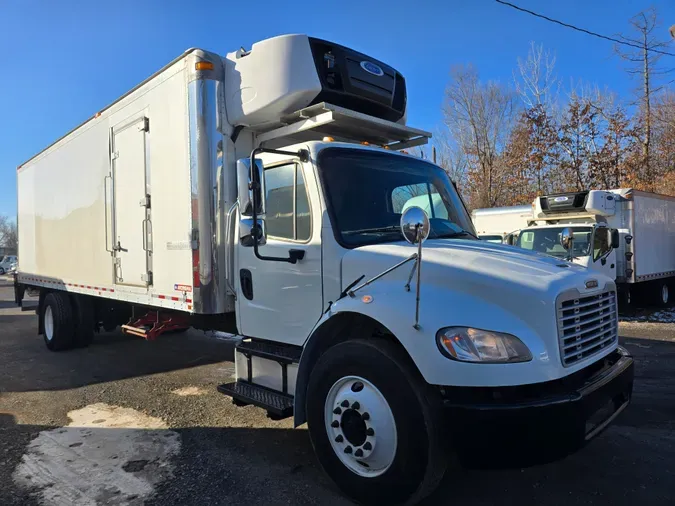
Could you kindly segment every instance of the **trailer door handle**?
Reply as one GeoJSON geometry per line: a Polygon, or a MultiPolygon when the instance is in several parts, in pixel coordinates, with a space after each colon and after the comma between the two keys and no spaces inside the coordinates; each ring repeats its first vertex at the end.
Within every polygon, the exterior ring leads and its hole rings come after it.
{"type": "Polygon", "coordinates": [[[113,248],[113,251],[120,252],[128,252],[128,249],[123,248],[120,243],[120,241],[118,241],[117,246],[116,244],[113,248]]]}

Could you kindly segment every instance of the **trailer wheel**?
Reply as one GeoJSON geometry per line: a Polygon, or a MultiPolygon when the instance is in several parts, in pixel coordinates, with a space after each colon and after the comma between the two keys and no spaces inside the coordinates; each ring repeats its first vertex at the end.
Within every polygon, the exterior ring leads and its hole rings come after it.
{"type": "Polygon", "coordinates": [[[70,300],[67,294],[59,292],[53,292],[46,295],[43,305],[43,314],[44,340],[48,349],[52,351],[59,351],[68,349],[73,346],[73,336],[74,330],[72,310],[70,300]]]}
{"type": "Polygon", "coordinates": [[[74,345],[78,347],[86,347],[90,345],[94,336],[94,328],[95,322],[94,307],[92,301],[89,297],[78,295],[73,295],[72,300],[74,312],[74,345]]]}
{"type": "Polygon", "coordinates": [[[312,371],[308,387],[306,409],[310,438],[322,467],[343,492],[361,504],[403,504],[421,499],[433,491],[444,474],[446,463],[435,405],[428,400],[429,388],[409,367],[402,358],[398,349],[390,343],[382,340],[348,340],[331,348],[322,355],[312,371]]]}
{"type": "Polygon", "coordinates": [[[655,292],[657,305],[661,307],[669,307],[671,300],[669,292],[669,285],[667,279],[656,281],[655,286],[656,290],[655,292]]]}

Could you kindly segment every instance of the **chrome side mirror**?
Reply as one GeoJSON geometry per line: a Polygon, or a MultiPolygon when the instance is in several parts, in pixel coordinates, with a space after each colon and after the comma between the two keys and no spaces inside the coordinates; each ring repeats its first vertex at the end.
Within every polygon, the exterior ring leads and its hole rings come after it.
{"type": "Polygon", "coordinates": [[[426,240],[430,232],[430,222],[427,213],[419,207],[414,206],[409,208],[402,214],[400,222],[401,230],[404,237],[410,244],[417,244],[426,240]]]}
{"type": "MultiPolygon", "coordinates": [[[[241,245],[245,247],[254,247],[253,229],[253,218],[244,218],[240,220],[239,227],[239,233],[241,245]]],[[[258,244],[263,246],[266,242],[266,231],[264,219],[257,218],[258,225],[256,229],[258,233],[258,244]]]]}
{"type": "Polygon", "coordinates": [[[574,234],[571,228],[565,227],[561,233],[560,239],[560,243],[565,250],[570,251],[573,247],[574,238],[574,234]]]}
{"type": "MultiPolygon", "coordinates": [[[[250,185],[252,175],[251,170],[250,159],[246,158],[237,160],[237,180],[238,196],[241,215],[253,215],[252,205],[253,197],[250,185]]],[[[255,164],[261,186],[260,192],[256,199],[258,204],[257,214],[264,214],[265,209],[264,200],[265,193],[264,170],[263,165],[261,160],[256,159],[255,164]]]]}

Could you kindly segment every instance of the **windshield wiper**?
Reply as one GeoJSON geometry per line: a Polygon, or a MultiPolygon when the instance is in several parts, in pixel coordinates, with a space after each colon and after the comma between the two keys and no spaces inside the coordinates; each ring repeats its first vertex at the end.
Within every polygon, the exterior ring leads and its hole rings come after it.
{"type": "Polygon", "coordinates": [[[460,231],[434,235],[433,238],[453,238],[467,235],[472,237],[476,239],[479,239],[476,235],[468,231],[464,230],[460,230],[460,231]]]}
{"type": "Polygon", "coordinates": [[[356,230],[346,232],[350,234],[367,233],[381,233],[394,232],[398,232],[402,234],[401,229],[399,225],[392,225],[390,226],[378,227],[356,230]]]}

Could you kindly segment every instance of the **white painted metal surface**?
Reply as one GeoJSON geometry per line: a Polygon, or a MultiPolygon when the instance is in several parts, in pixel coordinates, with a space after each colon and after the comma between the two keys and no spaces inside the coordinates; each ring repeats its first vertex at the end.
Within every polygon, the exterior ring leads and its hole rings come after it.
{"type": "Polygon", "coordinates": [[[502,236],[523,228],[527,227],[528,221],[532,219],[532,210],[531,206],[514,206],[510,207],[506,207],[479,209],[474,210],[471,215],[472,220],[477,233],[480,236],[498,235],[502,236]]]}
{"type": "Polygon", "coordinates": [[[654,279],[658,277],[675,276],[675,197],[669,197],[642,192],[634,191],[632,201],[628,205],[631,215],[630,221],[631,225],[630,232],[633,237],[631,243],[633,254],[634,276],[636,281],[654,279]]]}
{"type": "MultiPolygon", "coordinates": [[[[305,251],[304,259],[295,264],[261,260],[255,257],[252,247],[243,246],[239,240],[236,250],[237,270],[246,269],[252,273],[253,297],[250,301],[241,291],[241,281],[237,280],[238,289],[237,306],[238,325],[241,333],[247,336],[299,345],[304,342],[324,311],[321,274],[322,257],[321,234],[322,213],[318,182],[312,164],[296,162],[302,171],[310,204],[311,228],[309,241],[293,240],[268,235],[265,244],[258,247],[261,255],[280,257],[287,257],[290,248],[305,251]]],[[[295,163],[286,156],[263,153],[260,157],[266,169],[288,162],[295,163]]],[[[309,149],[309,145],[294,145],[287,150],[309,149]]]]}
{"type": "MultiPolygon", "coordinates": [[[[426,381],[431,384],[465,386],[498,386],[536,383],[565,377],[612,351],[614,346],[591,358],[564,369],[561,362],[557,335],[556,298],[564,291],[574,289],[587,296],[614,288],[614,282],[600,274],[592,275],[598,282],[598,288],[587,289],[584,282],[589,279],[587,270],[560,260],[512,247],[471,240],[448,239],[444,240],[429,240],[424,244],[420,312],[420,332],[413,328],[415,312],[415,287],[409,292],[404,289],[410,269],[402,268],[392,272],[361,291],[354,298],[346,297],[336,302],[322,319],[322,323],[335,314],[350,311],[368,315],[393,331],[413,359],[426,381]],[[533,361],[507,364],[473,364],[449,360],[440,353],[435,338],[438,330],[448,326],[466,326],[516,335],[531,350],[533,361]],[[367,304],[361,300],[366,294],[373,298],[367,304]]],[[[400,242],[361,247],[347,252],[342,259],[342,277],[344,286],[361,275],[370,278],[412,254],[416,247],[400,242]]]]}
{"type": "Polygon", "coordinates": [[[130,121],[126,121],[112,128],[112,175],[114,202],[114,219],[113,223],[114,237],[113,241],[115,284],[138,286],[148,286],[148,259],[146,244],[148,240],[146,229],[146,195],[150,194],[146,186],[145,114],[130,121]],[[134,207],[133,202],[139,202],[134,207]]]}
{"type": "MultiPolygon", "coordinates": [[[[192,310],[192,250],[190,240],[191,204],[188,146],[188,114],[185,70],[189,56],[178,61],[35,157],[19,168],[17,176],[19,237],[21,262],[19,280],[26,283],[156,306],[192,310]],[[120,158],[114,161],[110,147],[113,127],[146,115],[150,121],[150,132],[144,133],[131,126],[121,134],[145,136],[148,180],[152,187],[152,248],[153,284],[148,288],[139,277],[147,272],[143,247],[143,210],[139,203],[144,190],[139,178],[129,182],[133,187],[119,187],[117,193],[113,193],[112,174],[113,162],[124,160],[124,150],[119,150],[120,158]],[[138,286],[116,285],[112,246],[117,243],[114,227],[116,221],[121,227],[120,232],[131,234],[128,239],[120,236],[121,244],[134,258],[122,258],[123,268],[138,286]]],[[[140,178],[141,161],[137,160],[133,176],[140,178]]]]}

